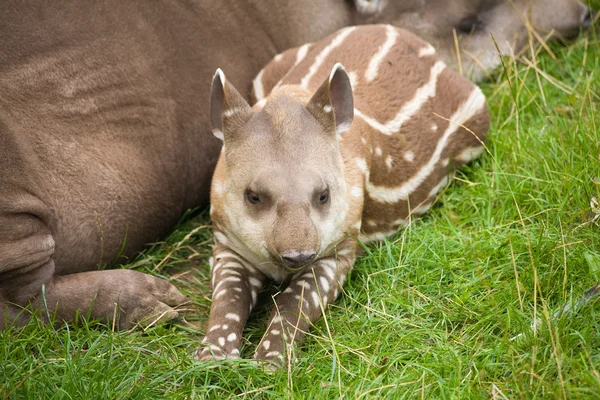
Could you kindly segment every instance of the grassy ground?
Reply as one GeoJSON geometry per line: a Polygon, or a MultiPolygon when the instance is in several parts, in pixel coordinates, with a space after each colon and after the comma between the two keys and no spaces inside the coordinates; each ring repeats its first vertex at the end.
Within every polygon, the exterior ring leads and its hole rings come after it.
{"type": "MultiPolygon", "coordinates": [[[[570,313],[560,312],[600,280],[600,228],[594,221],[600,211],[589,203],[600,196],[600,48],[595,33],[587,33],[569,47],[553,46],[516,64],[509,62],[494,82],[483,84],[493,115],[489,153],[473,165],[456,174],[456,181],[447,188],[432,211],[386,242],[372,248],[357,263],[342,296],[315,327],[301,349],[297,363],[271,376],[244,360],[232,366],[194,363],[191,356],[201,338],[210,303],[207,286],[210,233],[205,216],[196,217],[183,224],[166,242],[155,246],[128,267],[170,278],[195,301],[195,310],[177,324],[154,327],[144,331],[116,332],[94,323],[54,328],[34,322],[27,327],[0,333],[0,398],[252,398],[281,397],[306,398],[587,398],[600,397],[600,309],[594,300],[570,313]]],[[[243,356],[250,357],[264,329],[266,307],[255,312],[246,333],[243,356]]],[[[265,293],[262,304],[270,303],[265,293]]]]}

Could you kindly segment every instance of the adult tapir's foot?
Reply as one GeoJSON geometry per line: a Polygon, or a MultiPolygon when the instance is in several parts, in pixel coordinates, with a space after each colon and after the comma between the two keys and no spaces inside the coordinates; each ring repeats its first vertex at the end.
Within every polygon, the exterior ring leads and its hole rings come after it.
{"type": "MultiPolygon", "coordinates": [[[[47,222],[53,219],[52,214],[39,199],[20,192],[9,202],[4,196],[7,189],[1,182],[7,176],[0,173],[0,330],[8,324],[25,324],[31,315],[23,308],[29,307],[46,319],[53,315],[59,320],[69,321],[79,315],[103,319],[119,328],[127,329],[139,324],[148,324],[173,318],[179,313],[172,307],[184,303],[187,299],[172,285],[164,280],[131,270],[112,270],[72,273],[68,271],[94,268],[94,263],[82,256],[77,264],[77,257],[72,257],[68,265],[55,265],[57,243],[47,222]]],[[[78,248],[70,248],[75,255],[78,248]]],[[[4,142],[0,133],[0,145],[4,142]]],[[[0,172],[3,159],[0,156],[0,172]]]]}
{"type": "MultiPolygon", "coordinates": [[[[43,319],[53,316],[60,320],[71,321],[77,314],[101,319],[121,329],[129,329],[137,325],[145,326],[176,318],[179,314],[174,307],[187,302],[187,298],[183,295],[171,284],[165,280],[135,271],[127,270],[107,270],[80,273],[55,277],[44,284],[39,293],[30,302],[34,310],[40,311],[43,319]]],[[[8,316],[15,313],[15,304],[8,301],[0,305],[3,311],[8,308],[8,316]]],[[[3,314],[0,328],[6,318],[3,314]]],[[[20,321],[26,321],[22,317],[22,312],[20,321]]]]}
{"type": "Polygon", "coordinates": [[[68,275],[55,278],[51,287],[46,290],[46,303],[50,314],[55,308],[58,315],[68,320],[74,312],[86,313],[89,309],[92,317],[104,319],[110,323],[115,322],[120,329],[128,329],[138,325],[145,326],[176,318],[180,315],[174,307],[184,304],[189,300],[171,284],[165,280],[135,271],[127,270],[105,270],[68,275]]]}

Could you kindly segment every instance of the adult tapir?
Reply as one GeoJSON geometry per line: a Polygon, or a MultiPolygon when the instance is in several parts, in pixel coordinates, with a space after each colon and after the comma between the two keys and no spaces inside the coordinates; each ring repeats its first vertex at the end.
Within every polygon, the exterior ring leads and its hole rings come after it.
{"type": "Polygon", "coordinates": [[[79,311],[110,320],[118,314],[122,329],[158,316],[170,319],[178,314],[171,308],[186,299],[167,281],[129,270],[100,270],[105,266],[128,259],[145,245],[167,233],[185,210],[207,203],[209,182],[221,145],[211,134],[207,116],[211,77],[217,66],[226,70],[231,83],[249,94],[252,77],[278,52],[319,38],[347,25],[379,21],[405,26],[432,42],[448,63],[456,65],[454,33],[458,34],[462,64],[473,66],[473,79],[483,76],[478,67],[493,68],[499,60],[488,34],[491,29],[502,49],[509,42],[520,48],[526,41],[524,20],[529,17],[538,29],[568,36],[590,21],[589,10],[578,0],[328,0],[312,1],[280,0],[244,1],[197,0],[160,2],[141,0],[102,0],[86,2],[67,0],[35,2],[3,0],[0,15],[0,328],[14,322],[25,323],[30,315],[21,309],[31,302],[33,309],[46,309],[61,319],[69,320],[79,311]]]}

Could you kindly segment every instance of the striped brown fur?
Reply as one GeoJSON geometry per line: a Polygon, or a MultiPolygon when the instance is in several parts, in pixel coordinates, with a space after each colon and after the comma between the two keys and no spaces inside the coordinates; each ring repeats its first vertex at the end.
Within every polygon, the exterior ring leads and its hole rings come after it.
{"type": "Polygon", "coordinates": [[[365,241],[384,239],[413,218],[426,212],[454,169],[481,154],[489,123],[489,115],[484,96],[477,87],[442,63],[430,45],[409,32],[385,24],[343,29],[317,42],[284,52],[273,59],[254,80],[254,95],[257,103],[252,110],[220,72],[214,76],[211,111],[214,133],[224,139],[224,147],[213,179],[211,212],[216,240],[212,272],[214,293],[205,345],[197,355],[202,359],[237,357],[243,326],[260,290],[267,279],[290,283],[276,298],[267,331],[256,351],[255,358],[280,362],[327,305],[336,299],[357,254],[357,239],[365,241]],[[227,316],[237,316],[236,326],[226,322],[227,316]]]}

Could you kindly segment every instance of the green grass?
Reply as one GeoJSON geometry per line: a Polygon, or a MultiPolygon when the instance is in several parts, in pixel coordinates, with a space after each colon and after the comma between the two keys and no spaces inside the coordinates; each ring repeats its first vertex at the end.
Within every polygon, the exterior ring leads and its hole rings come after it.
{"type": "MultiPolygon", "coordinates": [[[[193,362],[191,355],[201,339],[209,308],[207,259],[210,252],[210,232],[205,215],[183,223],[167,241],[150,249],[129,267],[169,278],[194,300],[194,309],[178,324],[157,326],[144,331],[115,332],[95,322],[54,328],[34,322],[24,328],[12,328],[0,334],[0,398],[269,398],[495,398],[600,398],[600,309],[594,300],[572,313],[561,313],[563,306],[577,300],[600,279],[600,227],[591,220],[600,212],[589,205],[592,198],[600,198],[600,47],[593,31],[567,47],[551,45],[552,56],[544,49],[534,59],[538,72],[524,61],[507,63],[494,82],[483,84],[493,115],[488,155],[457,173],[455,182],[446,189],[430,213],[384,243],[371,247],[358,261],[342,296],[316,325],[300,349],[298,361],[288,368],[270,375],[247,361],[214,365],[193,362]]],[[[263,332],[269,298],[267,293],[245,332],[243,356],[250,357],[263,332]]]]}

